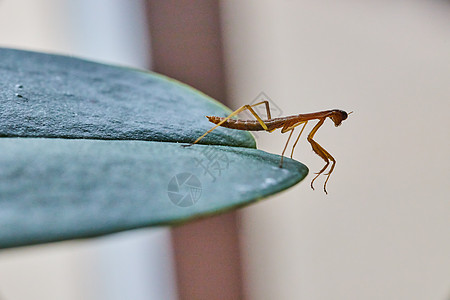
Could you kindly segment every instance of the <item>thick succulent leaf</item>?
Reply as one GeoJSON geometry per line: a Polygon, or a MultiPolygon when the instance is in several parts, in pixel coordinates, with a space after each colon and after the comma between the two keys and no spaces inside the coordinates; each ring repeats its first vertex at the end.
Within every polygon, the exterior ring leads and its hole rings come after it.
{"type": "Polygon", "coordinates": [[[308,168],[296,161],[286,158],[283,168],[279,168],[279,156],[254,149],[237,147],[197,145],[186,147],[176,143],[164,143],[141,141],[117,141],[17,138],[0,138],[0,175],[0,248],[92,236],[145,226],[174,224],[240,207],[292,186],[306,176],[308,168]]]}
{"type": "Polygon", "coordinates": [[[206,120],[205,115],[227,116],[231,111],[216,101],[188,86],[160,75],[144,71],[95,63],[75,58],[9,49],[0,49],[0,248],[95,236],[139,227],[176,224],[243,206],[292,186],[307,175],[307,167],[293,160],[286,159],[283,168],[278,167],[280,157],[254,149],[256,140],[248,132],[219,128],[200,142],[207,145],[180,146],[193,141],[213,125],[206,120]]]}
{"type": "MultiPolygon", "coordinates": [[[[191,142],[213,126],[204,116],[208,115],[227,116],[231,111],[223,105],[202,93],[184,84],[155,73],[101,64],[70,57],[9,49],[0,49],[0,136],[13,137],[47,137],[137,140],[146,140],[170,142],[191,142]]],[[[255,141],[248,132],[219,128],[202,140],[201,143],[247,147],[255,147],[255,141]]]]}

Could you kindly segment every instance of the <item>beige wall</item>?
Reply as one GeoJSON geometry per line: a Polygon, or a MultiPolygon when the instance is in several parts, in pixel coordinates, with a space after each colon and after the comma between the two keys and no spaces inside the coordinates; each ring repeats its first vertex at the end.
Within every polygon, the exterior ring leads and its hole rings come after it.
{"type": "MultiPolygon", "coordinates": [[[[329,196],[321,190],[322,178],[316,181],[316,192],[308,188],[313,173],[322,167],[323,161],[313,154],[308,143],[302,139],[294,157],[310,167],[310,175],[299,185],[266,201],[242,210],[242,243],[246,274],[246,291],[250,299],[445,299],[450,296],[450,213],[448,176],[450,169],[449,159],[450,41],[450,3],[446,1],[275,1],[225,0],[222,4],[228,80],[231,86],[230,95],[235,107],[251,102],[262,90],[282,109],[284,115],[334,108],[355,112],[337,129],[328,121],[317,135],[317,140],[337,158],[337,166],[328,186],[329,196]]],[[[258,135],[259,148],[279,155],[287,137],[277,133],[258,135]]]]}

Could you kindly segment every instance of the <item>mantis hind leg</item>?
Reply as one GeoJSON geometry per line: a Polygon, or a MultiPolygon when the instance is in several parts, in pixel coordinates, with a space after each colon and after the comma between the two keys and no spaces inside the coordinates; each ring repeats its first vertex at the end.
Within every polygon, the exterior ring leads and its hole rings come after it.
{"type": "Polygon", "coordinates": [[[257,107],[256,106],[261,104],[265,104],[266,112],[268,120],[272,119],[271,116],[270,108],[269,106],[269,102],[267,100],[263,100],[265,101],[262,101],[252,105],[249,106],[253,107],[257,107]]]}
{"type": "Polygon", "coordinates": [[[185,147],[190,146],[197,143],[198,142],[208,134],[224,123],[229,119],[235,116],[245,110],[249,110],[254,116],[261,125],[262,126],[264,130],[269,131],[268,127],[267,126],[259,115],[251,108],[261,104],[265,104],[266,110],[269,120],[271,119],[270,109],[269,106],[269,102],[267,101],[261,101],[261,102],[251,105],[245,105],[236,110],[213,127],[198,138],[192,143],[187,145],[182,145],[185,147]]]}

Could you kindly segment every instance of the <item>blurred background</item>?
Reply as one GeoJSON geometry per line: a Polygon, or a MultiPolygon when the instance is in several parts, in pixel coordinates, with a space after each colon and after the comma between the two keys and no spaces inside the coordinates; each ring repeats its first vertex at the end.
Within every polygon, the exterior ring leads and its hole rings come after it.
{"type": "MultiPolygon", "coordinates": [[[[429,1],[411,0],[388,1],[204,0],[185,1],[165,0],[0,0],[0,46],[74,55],[98,61],[155,70],[190,84],[235,109],[264,96],[277,109],[277,114],[288,115],[337,108],[354,112],[338,129],[327,121],[316,135],[316,140],[336,158],[337,165],[328,185],[328,196],[321,189],[323,178],[316,180],[316,192],[308,187],[314,173],[322,168],[323,161],[313,153],[303,137],[293,157],[309,166],[310,175],[301,183],[287,191],[239,211],[173,228],[143,229],[82,241],[72,241],[0,251],[0,299],[373,299],[450,299],[450,189],[447,183],[450,173],[450,123],[448,115],[450,108],[450,2],[442,0],[429,1]]],[[[287,137],[277,132],[257,134],[258,148],[280,155],[287,137]]]]}

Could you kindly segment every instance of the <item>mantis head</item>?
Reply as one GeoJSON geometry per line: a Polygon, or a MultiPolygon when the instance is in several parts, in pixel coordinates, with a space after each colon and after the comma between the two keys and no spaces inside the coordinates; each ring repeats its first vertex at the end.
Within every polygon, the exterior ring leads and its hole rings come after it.
{"type": "Polygon", "coordinates": [[[342,121],[346,119],[347,119],[348,115],[352,113],[353,113],[353,111],[349,113],[346,112],[342,110],[334,109],[336,110],[333,110],[330,116],[330,117],[333,121],[336,127],[340,125],[341,125],[342,121]]]}

